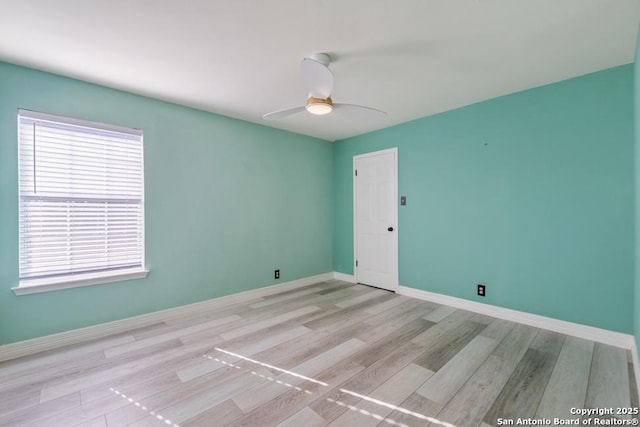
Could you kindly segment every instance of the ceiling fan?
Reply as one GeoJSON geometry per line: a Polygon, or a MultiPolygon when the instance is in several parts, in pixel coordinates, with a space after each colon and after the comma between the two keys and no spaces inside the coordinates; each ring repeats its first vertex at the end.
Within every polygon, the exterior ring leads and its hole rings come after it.
{"type": "Polygon", "coordinates": [[[339,103],[334,103],[331,98],[331,93],[333,88],[334,76],[332,72],[329,68],[330,60],[330,55],[323,53],[319,53],[303,59],[301,65],[301,70],[304,83],[309,88],[309,93],[306,105],[272,112],[263,115],[263,120],[274,120],[283,118],[306,110],[309,113],[315,115],[325,115],[335,111],[344,115],[344,116],[356,119],[365,119],[381,117],[387,114],[385,112],[375,109],[358,105],[339,103]]]}

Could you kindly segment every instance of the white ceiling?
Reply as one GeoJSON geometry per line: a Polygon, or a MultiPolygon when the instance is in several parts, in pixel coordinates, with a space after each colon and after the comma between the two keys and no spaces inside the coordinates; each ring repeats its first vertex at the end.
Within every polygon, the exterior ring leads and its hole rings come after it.
{"type": "Polygon", "coordinates": [[[330,140],[345,138],[510,93],[632,62],[640,17],[640,0],[251,0],[2,0],[0,11],[0,60],[40,69],[245,120],[330,140]],[[387,111],[385,119],[361,122],[348,120],[335,114],[317,118],[304,113],[274,122],[262,121],[263,113],[304,104],[307,93],[301,79],[299,64],[302,58],[321,51],[331,54],[335,83],[332,99],[336,102],[360,104],[387,111]]]}

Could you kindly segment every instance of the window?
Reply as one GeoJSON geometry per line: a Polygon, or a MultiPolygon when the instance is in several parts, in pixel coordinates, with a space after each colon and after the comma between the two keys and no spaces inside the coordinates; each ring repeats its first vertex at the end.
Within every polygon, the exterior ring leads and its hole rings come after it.
{"type": "Polygon", "coordinates": [[[18,110],[19,201],[19,287],[13,289],[18,294],[144,277],[144,236],[143,153],[142,132],[138,130],[84,121],[24,110],[18,110]]]}

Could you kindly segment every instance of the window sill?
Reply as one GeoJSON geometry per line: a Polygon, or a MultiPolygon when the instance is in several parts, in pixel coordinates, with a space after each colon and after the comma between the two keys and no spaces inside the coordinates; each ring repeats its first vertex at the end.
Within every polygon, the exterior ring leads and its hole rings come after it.
{"type": "Polygon", "coordinates": [[[83,287],[121,281],[145,278],[148,275],[149,271],[145,269],[135,269],[131,270],[124,270],[117,273],[103,274],[86,274],[70,277],[50,279],[40,279],[24,280],[20,282],[20,286],[11,289],[17,295],[23,295],[53,291],[79,287],[83,287]]]}

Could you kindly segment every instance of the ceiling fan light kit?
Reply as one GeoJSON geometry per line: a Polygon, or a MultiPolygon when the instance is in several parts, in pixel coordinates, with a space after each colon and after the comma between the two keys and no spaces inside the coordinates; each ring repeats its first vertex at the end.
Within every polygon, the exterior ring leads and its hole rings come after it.
{"type": "Polygon", "coordinates": [[[334,80],[334,76],[332,72],[329,68],[330,60],[330,55],[323,53],[318,53],[302,60],[301,67],[302,78],[305,84],[309,89],[309,93],[306,105],[273,112],[263,115],[263,120],[274,120],[284,118],[298,113],[305,110],[309,113],[315,116],[330,114],[335,110],[344,115],[356,119],[362,119],[377,118],[386,115],[385,112],[375,109],[358,105],[338,103],[334,104],[331,98],[334,80]]]}
{"type": "Polygon", "coordinates": [[[312,114],[317,115],[325,115],[331,113],[333,110],[333,104],[331,98],[329,97],[325,99],[309,97],[307,103],[305,107],[306,111],[312,114]]]}

